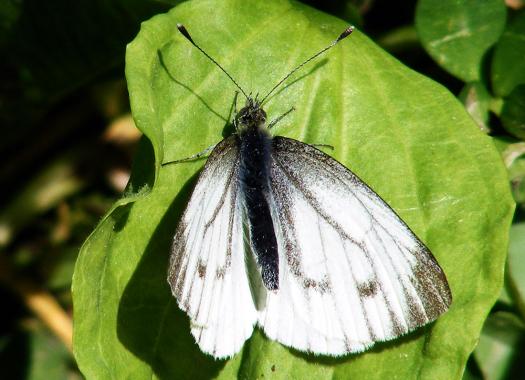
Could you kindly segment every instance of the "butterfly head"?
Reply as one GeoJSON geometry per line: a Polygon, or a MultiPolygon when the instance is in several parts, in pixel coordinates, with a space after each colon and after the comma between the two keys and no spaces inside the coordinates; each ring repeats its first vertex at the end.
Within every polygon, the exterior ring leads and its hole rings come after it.
{"type": "Polygon", "coordinates": [[[267,116],[265,111],[263,110],[259,101],[255,98],[248,97],[245,106],[237,113],[236,118],[236,122],[238,126],[242,129],[248,129],[261,128],[265,125],[267,116]]]}

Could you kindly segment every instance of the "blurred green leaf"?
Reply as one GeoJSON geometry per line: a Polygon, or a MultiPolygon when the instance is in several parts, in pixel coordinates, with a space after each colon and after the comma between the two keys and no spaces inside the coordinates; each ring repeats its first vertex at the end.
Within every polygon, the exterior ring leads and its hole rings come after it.
{"type": "Polygon", "coordinates": [[[522,142],[509,145],[509,146],[504,152],[503,157],[505,161],[510,163],[508,166],[508,173],[511,184],[511,187],[514,198],[517,203],[521,204],[525,203],[525,156],[525,143],[522,142]]]}
{"type": "Polygon", "coordinates": [[[54,264],[47,280],[47,287],[52,290],[58,291],[64,289],[69,289],[71,285],[71,281],[78,252],[78,247],[64,247],[60,253],[59,260],[54,264]]]}
{"type": "Polygon", "coordinates": [[[510,292],[514,302],[521,314],[523,319],[525,320],[525,223],[517,223],[512,226],[510,232],[510,236],[509,251],[507,269],[507,276],[510,288],[510,292]]]}
{"type": "Polygon", "coordinates": [[[499,296],[498,301],[499,304],[508,308],[512,308],[513,306],[513,300],[510,294],[508,288],[509,286],[506,281],[499,296]]]}
{"type": "Polygon", "coordinates": [[[46,330],[41,327],[32,331],[30,342],[31,351],[29,371],[27,380],[43,380],[54,379],[59,380],[61,379],[66,380],[81,379],[77,372],[73,371],[74,366],[71,355],[60,341],[46,330]]]}
{"type": "Polygon", "coordinates": [[[81,380],[80,375],[75,367],[71,354],[58,339],[37,323],[26,323],[27,326],[14,328],[10,333],[0,337],[0,363],[2,370],[2,379],[49,380],[47,379],[60,380],[81,380]]]}
{"type": "Polygon", "coordinates": [[[474,353],[483,375],[483,380],[518,379],[525,368],[523,365],[523,350],[525,347],[525,330],[523,322],[515,315],[507,312],[498,312],[489,316],[483,328],[479,343],[474,353]]]}
{"type": "Polygon", "coordinates": [[[343,0],[335,1],[313,0],[302,0],[301,2],[309,5],[319,10],[336,16],[350,23],[354,26],[359,27],[363,26],[363,18],[361,13],[363,6],[362,2],[359,0],[343,0]]]}
{"type": "Polygon", "coordinates": [[[503,0],[485,0],[481,2],[474,0],[418,0],[415,19],[416,27],[424,47],[437,63],[452,74],[466,82],[480,81],[481,75],[483,58],[488,49],[498,40],[504,29],[506,18],[506,9],[503,0]]]}
{"type": "Polygon", "coordinates": [[[525,143],[513,137],[507,135],[503,138],[499,137],[494,138],[495,145],[500,152],[505,165],[508,168],[512,166],[516,160],[518,160],[521,156],[525,154],[525,143]]]}
{"type": "MultiPolygon", "coordinates": [[[[520,139],[525,141],[525,84],[522,84],[515,87],[512,91],[509,96],[505,98],[501,114],[501,120],[505,129],[511,134],[520,139]]],[[[524,70],[525,72],[525,65],[524,70]]]]}
{"type": "Polygon", "coordinates": [[[525,8],[515,15],[510,21],[495,48],[493,58],[491,72],[493,90],[497,96],[503,97],[509,95],[518,84],[525,84],[525,8]]]}
{"type": "Polygon", "coordinates": [[[520,141],[511,136],[507,135],[496,135],[491,138],[494,144],[499,153],[503,155],[503,152],[512,144],[519,142],[520,141]]]}
{"type": "Polygon", "coordinates": [[[393,54],[398,54],[408,50],[414,50],[419,49],[421,45],[415,27],[412,25],[406,25],[389,31],[387,34],[383,35],[375,41],[378,44],[383,48],[389,52],[393,54]]]}
{"type": "MultiPolygon", "coordinates": [[[[179,310],[165,281],[172,236],[203,161],[160,167],[161,162],[186,157],[221,140],[236,87],[176,30],[176,22],[184,23],[201,46],[219,61],[248,91],[264,93],[289,70],[328,43],[346,27],[346,23],[294,2],[276,1],[224,1],[219,8],[211,1],[188,2],[143,24],[139,36],[128,46],[126,71],[134,120],[152,144],[137,157],[137,163],[150,161],[154,153],[156,178],[151,192],[139,198],[121,200],[102,221],[81,249],[73,280],[74,310],[74,350],[79,366],[87,378],[254,378],[258,377],[295,378],[459,378],[476,343],[486,314],[500,294],[510,221],[513,211],[506,172],[490,138],[481,133],[456,98],[441,86],[402,65],[358,31],[295,77],[267,103],[266,111],[271,119],[295,105],[296,111],[275,128],[275,133],[309,142],[335,145],[334,157],[350,167],[385,199],[430,247],[448,275],[454,299],[451,309],[432,326],[359,355],[349,355],[338,359],[300,354],[266,339],[258,329],[239,354],[229,361],[216,361],[202,353],[191,338],[187,316],[179,310]]],[[[153,172],[148,166],[134,168],[135,188],[153,172]]]]}
{"type": "Polygon", "coordinates": [[[463,372],[462,380],[482,380],[483,378],[481,372],[473,355],[471,355],[467,363],[465,370],[464,374],[463,372]]]}
{"type": "Polygon", "coordinates": [[[483,132],[489,132],[488,122],[489,120],[489,110],[491,97],[488,91],[481,82],[474,82],[466,84],[459,95],[459,98],[463,103],[467,111],[472,117],[483,132]]]}

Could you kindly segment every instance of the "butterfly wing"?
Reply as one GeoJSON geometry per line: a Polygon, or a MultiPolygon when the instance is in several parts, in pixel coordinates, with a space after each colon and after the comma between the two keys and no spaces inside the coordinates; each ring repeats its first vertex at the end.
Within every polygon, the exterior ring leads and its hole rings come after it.
{"type": "Polygon", "coordinates": [[[444,273],[428,249],[385,202],[349,170],[319,150],[298,141],[276,136],[273,140],[271,179],[273,217],[276,228],[280,254],[280,289],[276,292],[268,291],[265,309],[259,312],[258,322],[269,338],[300,350],[322,354],[337,355],[364,350],[375,342],[392,339],[434,320],[447,309],[451,302],[451,295],[444,273]]]}
{"type": "Polygon", "coordinates": [[[175,234],[170,261],[168,279],[173,294],[177,300],[179,307],[189,315],[192,333],[202,350],[218,358],[231,356],[240,350],[245,340],[251,335],[257,319],[257,314],[251,294],[245,265],[242,217],[242,209],[238,184],[239,154],[235,136],[222,140],[212,152],[200,176],[175,234]]]}

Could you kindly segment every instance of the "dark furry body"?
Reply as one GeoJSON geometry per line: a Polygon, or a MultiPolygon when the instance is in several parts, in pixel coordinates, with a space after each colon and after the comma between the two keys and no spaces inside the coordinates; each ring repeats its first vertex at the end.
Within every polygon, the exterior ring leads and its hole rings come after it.
{"type": "Polygon", "coordinates": [[[238,141],[240,153],[240,181],[249,227],[251,248],[257,258],[257,262],[260,267],[263,283],[268,290],[277,290],[279,286],[278,250],[276,236],[269,204],[269,190],[272,140],[265,125],[266,117],[265,113],[256,101],[248,101],[247,106],[240,110],[235,120],[238,126],[238,141]]]}

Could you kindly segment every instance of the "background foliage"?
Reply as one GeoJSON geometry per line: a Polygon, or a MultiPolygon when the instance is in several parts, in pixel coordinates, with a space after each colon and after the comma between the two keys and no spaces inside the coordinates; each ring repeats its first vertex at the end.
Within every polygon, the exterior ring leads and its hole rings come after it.
{"type": "MultiPolygon", "coordinates": [[[[8,378],[76,378],[81,377],[71,353],[71,300],[70,287],[73,267],[80,245],[122,192],[130,170],[130,158],[138,139],[129,112],[123,71],[125,46],[139,30],[139,22],[171,8],[173,3],[153,1],[80,1],[73,5],[65,1],[25,1],[4,1],[0,6],[0,47],[2,54],[0,113],[5,135],[0,144],[3,160],[0,179],[4,195],[0,216],[0,277],[4,308],[0,349],[1,372],[8,378]]],[[[508,171],[510,187],[518,206],[511,229],[505,288],[485,322],[478,345],[468,363],[464,377],[496,379],[511,378],[520,371],[523,348],[525,233],[522,204],[525,200],[525,161],[521,158],[525,149],[525,99],[525,15],[521,2],[484,0],[484,7],[473,1],[408,1],[401,4],[379,1],[312,2],[308,4],[358,26],[360,30],[406,65],[440,83],[460,99],[481,130],[493,140],[508,171]]],[[[140,277],[131,278],[122,297],[113,287],[104,290],[132,312],[134,304],[158,306],[166,293],[142,293],[159,299],[136,299],[144,279],[161,277],[164,259],[162,244],[148,246],[150,254],[140,263],[140,277]]],[[[257,375],[256,370],[273,368],[264,358],[284,354],[279,345],[268,345],[261,334],[254,335],[240,368],[234,363],[221,369],[223,375],[238,373],[257,375]]],[[[143,139],[133,172],[134,196],[140,198],[144,183],[162,191],[162,178],[153,179],[156,172],[150,143],[143,139]]],[[[143,325],[121,325],[120,331],[110,325],[99,331],[112,331],[138,357],[148,362],[150,337],[143,325]]],[[[504,180],[471,187],[472,205],[502,210],[509,205],[505,197],[500,197],[504,180]]],[[[472,158],[460,168],[497,167],[502,163],[489,147],[475,155],[480,143],[471,141],[471,133],[457,137],[472,158]]],[[[101,357],[96,346],[105,348],[105,335],[75,344],[84,375],[92,377],[86,357],[101,357]]],[[[123,228],[128,217],[134,220],[127,207],[120,207],[103,221],[116,230],[123,228]]],[[[386,192],[399,209],[408,205],[375,175],[365,173],[365,179],[386,192]]],[[[411,225],[433,238],[432,227],[422,214],[404,212],[411,225]]],[[[191,347],[191,337],[169,329],[161,336],[174,337],[170,347],[191,347]]],[[[221,122],[216,121],[198,137],[213,142],[220,138],[221,122]]],[[[502,251],[506,247],[505,235],[495,241],[491,229],[479,228],[477,242],[482,242],[482,233],[502,251]]],[[[206,43],[220,58],[228,52],[228,40],[222,44],[211,36],[206,43]]],[[[169,361],[151,364],[158,376],[168,373],[169,361]]],[[[179,144],[168,145],[165,155],[187,154],[179,144]]],[[[355,167],[366,173],[378,171],[353,157],[355,167]]],[[[183,130],[168,129],[166,141],[178,141],[183,130]]],[[[90,239],[83,250],[103,252],[104,247],[88,246],[105,240],[90,239]]],[[[189,352],[204,366],[223,366],[206,360],[198,352],[189,352]]],[[[169,206],[173,200],[174,189],[155,201],[169,206]]],[[[448,99],[442,89],[426,83],[440,100],[448,99]]],[[[184,202],[184,194],[167,213],[173,217],[184,202]]],[[[480,322],[486,317],[486,307],[471,311],[480,322]]],[[[163,144],[153,143],[158,165],[163,144]]],[[[126,267],[126,255],[109,265],[126,267]]],[[[136,118],[143,131],[154,141],[150,132],[143,129],[149,122],[136,118]]],[[[111,356],[105,364],[115,368],[119,358],[111,356]]],[[[331,363],[323,363],[316,371],[332,371],[331,363]]],[[[136,213],[151,224],[153,213],[136,213]]],[[[158,236],[170,235],[170,225],[164,225],[158,236]]],[[[182,314],[171,326],[188,324],[182,314]]],[[[198,164],[177,176],[195,174],[198,164]]],[[[226,100],[215,107],[222,113],[227,109],[226,100]]],[[[279,40],[263,43],[268,48],[284,42],[279,40]]],[[[197,35],[208,27],[201,25],[192,28],[197,35]]],[[[499,289],[498,276],[487,288],[499,289]]],[[[259,77],[242,76],[244,84],[259,77]]],[[[226,9],[225,3],[216,2],[216,10],[226,9]]],[[[127,369],[144,371],[141,363],[127,369]]],[[[313,134],[305,136],[314,139],[331,137],[313,134]]],[[[481,301],[492,305],[492,295],[481,301]]],[[[190,68],[208,71],[208,65],[190,68]]],[[[290,127],[285,134],[301,133],[290,127]]],[[[132,199],[124,197],[119,202],[120,206],[132,199]]],[[[461,188],[461,178],[451,182],[461,188]]],[[[417,346],[417,340],[403,343],[417,346]]],[[[179,370],[190,369],[181,363],[179,370]]],[[[469,268],[466,263],[457,270],[469,268]]],[[[440,187],[438,182],[429,191],[440,187]]]]}

